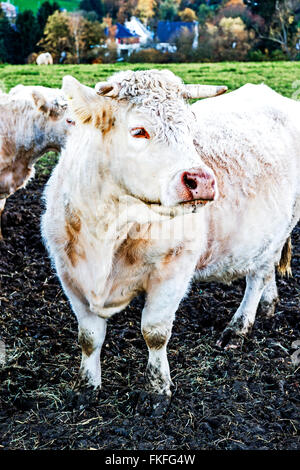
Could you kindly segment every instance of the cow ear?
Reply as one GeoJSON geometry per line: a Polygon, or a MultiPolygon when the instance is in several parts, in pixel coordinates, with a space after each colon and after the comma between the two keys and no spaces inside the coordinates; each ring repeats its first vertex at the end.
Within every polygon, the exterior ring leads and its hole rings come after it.
{"type": "Polygon", "coordinates": [[[63,79],[63,83],[62,90],[64,94],[70,102],[70,106],[75,115],[79,118],[82,123],[89,123],[93,121],[93,118],[99,107],[102,108],[103,102],[100,97],[96,94],[94,90],[88,87],[83,85],[72,76],[65,76],[63,79]]]}
{"type": "Polygon", "coordinates": [[[105,96],[113,98],[117,98],[120,92],[120,85],[116,83],[100,82],[98,82],[95,86],[95,90],[97,94],[101,96],[105,96]]]}
{"type": "Polygon", "coordinates": [[[54,120],[60,118],[67,108],[67,101],[59,92],[55,98],[55,96],[47,97],[47,95],[44,95],[42,91],[34,89],[31,93],[34,104],[38,110],[54,120]]]}
{"type": "Polygon", "coordinates": [[[69,75],[63,77],[62,91],[68,100],[73,100],[75,96],[79,93],[80,87],[81,86],[80,82],[73,77],[69,75]]]}
{"type": "Polygon", "coordinates": [[[48,112],[49,108],[47,104],[47,102],[45,98],[39,91],[35,90],[33,90],[32,93],[32,97],[35,105],[39,111],[46,113],[48,112]]]}

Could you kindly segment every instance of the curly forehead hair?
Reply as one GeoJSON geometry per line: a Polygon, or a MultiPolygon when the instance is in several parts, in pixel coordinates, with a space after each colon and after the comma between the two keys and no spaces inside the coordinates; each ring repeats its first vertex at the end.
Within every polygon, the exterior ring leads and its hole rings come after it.
{"type": "Polygon", "coordinates": [[[194,131],[194,116],[188,105],[183,98],[184,85],[181,79],[168,70],[148,70],[144,71],[128,71],[116,73],[107,81],[110,83],[117,83],[119,88],[118,100],[126,100],[131,104],[136,106],[136,110],[143,115],[151,118],[156,139],[163,141],[172,141],[179,142],[186,134],[194,131]]]}

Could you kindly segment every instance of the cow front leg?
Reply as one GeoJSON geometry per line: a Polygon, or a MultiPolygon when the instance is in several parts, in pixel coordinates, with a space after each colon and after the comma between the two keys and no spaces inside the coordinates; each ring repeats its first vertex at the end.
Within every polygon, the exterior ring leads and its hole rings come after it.
{"type": "Polygon", "coordinates": [[[175,260],[167,266],[150,276],[146,290],[147,296],[142,315],[141,329],[148,349],[148,362],[146,372],[146,391],[167,397],[171,396],[171,383],[170,371],[167,356],[167,346],[171,333],[176,311],[181,300],[187,292],[190,281],[193,275],[196,259],[192,255],[179,260],[175,260]]]}
{"type": "Polygon", "coordinates": [[[2,229],[2,213],[3,213],[6,202],[6,199],[0,199],[0,241],[3,240],[2,229]]]}
{"type": "Polygon", "coordinates": [[[142,327],[142,333],[146,343],[148,350],[149,357],[146,372],[146,387],[148,391],[167,396],[171,396],[171,392],[170,387],[172,383],[171,381],[170,372],[167,356],[167,344],[171,335],[172,325],[173,321],[163,320],[159,323],[154,324],[150,321],[147,325],[147,321],[142,327]]]}
{"type": "Polygon", "coordinates": [[[236,347],[238,340],[248,334],[251,330],[254,323],[257,310],[260,301],[265,288],[271,282],[273,270],[269,270],[267,274],[265,272],[248,274],[246,278],[246,290],[242,301],[239,307],[228,326],[224,330],[219,341],[217,343],[218,346],[223,347],[236,347]]]}
{"type": "Polygon", "coordinates": [[[181,300],[188,288],[189,280],[193,274],[191,271],[190,276],[176,278],[166,281],[162,281],[157,277],[152,276],[149,283],[146,302],[142,314],[141,330],[148,349],[148,361],[145,375],[146,391],[140,394],[137,406],[137,413],[144,415],[150,414],[153,416],[162,416],[169,406],[171,395],[171,383],[170,370],[167,355],[167,346],[171,333],[176,311],[181,300]]]}
{"type": "Polygon", "coordinates": [[[78,320],[78,338],[82,352],[81,363],[78,378],[75,385],[76,390],[83,389],[87,386],[95,390],[101,388],[101,372],[100,355],[106,332],[106,320],[98,316],[91,311],[88,303],[84,296],[66,272],[62,271],[57,267],[58,274],[65,292],[70,301],[73,310],[78,320]]]}
{"type": "Polygon", "coordinates": [[[106,333],[106,320],[88,312],[88,315],[78,318],[79,330],[78,337],[82,352],[81,364],[79,374],[79,384],[86,384],[93,387],[94,389],[101,388],[101,371],[100,356],[102,347],[106,333]]]}

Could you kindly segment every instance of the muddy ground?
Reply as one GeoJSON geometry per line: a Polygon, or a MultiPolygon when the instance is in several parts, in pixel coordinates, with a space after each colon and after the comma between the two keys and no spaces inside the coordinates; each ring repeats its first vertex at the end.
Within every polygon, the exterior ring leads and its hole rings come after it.
{"type": "Polygon", "coordinates": [[[240,303],[243,294],[244,280],[228,287],[218,284],[194,284],[188,297],[180,306],[169,346],[169,358],[172,376],[175,386],[170,407],[162,418],[151,417],[146,408],[144,416],[136,415],[136,404],[143,385],[143,374],[147,360],[147,350],[140,332],[140,320],[143,298],[138,298],[123,312],[114,316],[109,322],[108,333],[102,352],[103,388],[98,402],[81,403],[72,389],[80,363],[76,321],[48,260],[40,235],[41,193],[47,178],[40,173],[36,179],[9,199],[3,219],[5,241],[1,243],[0,268],[1,284],[0,299],[1,303],[0,334],[6,346],[6,361],[0,367],[0,448],[5,449],[148,449],[154,450],[237,449],[271,449],[282,450],[299,449],[300,368],[292,362],[293,342],[300,339],[300,225],[293,232],[293,278],[278,280],[281,301],[273,318],[268,319],[259,314],[251,337],[243,342],[242,349],[225,351],[215,346],[221,332],[240,303]]]}

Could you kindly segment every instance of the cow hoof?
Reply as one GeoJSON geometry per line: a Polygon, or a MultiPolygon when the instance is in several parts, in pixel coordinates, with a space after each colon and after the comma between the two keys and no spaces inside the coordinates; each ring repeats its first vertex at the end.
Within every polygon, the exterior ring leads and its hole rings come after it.
{"type": "Polygon", "coordinates": [[[96,388],[88,383],[86,379],[79,376],[75,383],[73,387],[73,391],[74,395],[73,402],[74,407],[82,409],[91,406],[98,404],[100,392],[100,387],[96,388]]]}
{"type": "Polygon", "coordinates": [[[84,409],[82,408],[87,408],[91,406],[95,406],[97,405],[99,401],[100,389],[94,389],[94,388],[90,386],[90,387],[83,389],[76,393],[75,392],[74,402],[75,408],[84,409]]]}
{"type": "Polygon", "coordinates": [[[236,349],[242,346],[244,341],[244,336],[238,333],[237,331],[230,327],[227,327],[223,332],[220,338],[217,342],[216,344],[217,346],[226,350],[232,349],[236,349]]]}
{"type": "Polygon", "coordinates": [[[140,416],[155,417],[160,417],[164,416],[168,409],[170,404],[171,398],[170,396],[153,393],[143,391],[140,392],[136,407],[136,415],[140,416]]]}
{"type": "Polygon", "coordinates": [[[267,317],[268,318],[270,318],[274,316],[277,303],[278,303],[278,299],[274,299],[273,302],[269,303],[270,302],[261,302],[259,308],[261,313],[267,317]]]}

